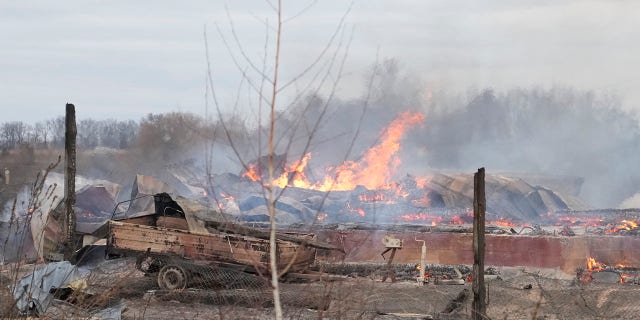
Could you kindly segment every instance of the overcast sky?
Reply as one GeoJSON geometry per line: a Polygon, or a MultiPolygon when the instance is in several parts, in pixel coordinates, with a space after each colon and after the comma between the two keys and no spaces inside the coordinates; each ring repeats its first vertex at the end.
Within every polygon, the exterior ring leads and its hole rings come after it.
{"type": "MultiPolygon", "coordinates": [[[[63,115],[65,102],[76,103],[78,118],[103,118],[139,119],[148,113],[186,111],[203,114],[206,69],[202,26],[208,25],[212,62],[216,87],[220,96],[233,96],[237,83],[237,71],[229,59],[216,31],[216,23],[229,35],[225,1],[18,1],[0,0],[0,122],[17,120],[33,122],[63,115]]],[[[394,58],[429,87],[454,91],[465,91],[468,87],[506,89],[514,87],[564,85],[621,95],[626,108],[640,110],[640,73],[637,68],[640,54],[640,1],[595,0],[515,1],[412,0],[396,1],[368,0],[354,2],[346,20],[347,30],[353,34],[342,87],[337,92],[346,97],[359,95],[363,74],[375,60],[377,49],[383,58],[394,58]]],[[[305,66],[327,41],[350,3],[344,1],[320,1],[301,16],[286,24],[283,36],[283,76],[290,76],[305,66]]],[[[276,19],[264,1],[232,1],[227,4],[242,43],[251,57],[260,57],[264,44],[265,29],[258,20],[267,19],[272,24],[276,19]]],[[[305,7],[305,1],[284,1],[284,16],[289,17],[305,7]]]]}

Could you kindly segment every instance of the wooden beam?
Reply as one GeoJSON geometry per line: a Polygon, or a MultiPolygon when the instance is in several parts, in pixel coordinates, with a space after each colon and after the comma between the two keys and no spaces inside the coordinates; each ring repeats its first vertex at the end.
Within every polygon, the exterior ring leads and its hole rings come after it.
{"type": "Polygon", "coordinates": [[[472,316],[472,320],[488,319],[486,316],[486,290],[484,284],[484,277],[485,227],[485,213],[486,209],[485,186],[485,168],[480,168],[474,176],[474,210],[473,233],[473,250],[474,254],[473,277],[473,293],[472,316]]]}

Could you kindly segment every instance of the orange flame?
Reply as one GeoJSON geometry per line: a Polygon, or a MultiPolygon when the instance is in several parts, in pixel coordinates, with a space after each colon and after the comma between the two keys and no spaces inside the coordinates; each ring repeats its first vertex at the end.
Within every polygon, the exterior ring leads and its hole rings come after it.
{"type": "Polygon", "coordinates": [[[416,177],[415,179],[417,186],[419,189],[423,189],[429,182],[431,179],[431,177],[416,177]]]}
{"type": "Polygon", "coordinates": [[[287,165],[283,174],[279,177],[273,181],[273,185],[283,188],[289,185],[293,185],[294,187],[305,188],[309,188],[310,184],[305,175],[304,171],[306,167],[311,156],[311,153],[307,153],[304,157],[290,165],[287,165]]]}
{"type": "MultiPolygon", "coordinates": [[[[554,218],[558,221],[554,225],[567,225],[567,224],[572,226],[576,225],[585,226],[599,226],[604,219],[597,217],[587,217],[567,216],[554,218]]],[[[546,215],[549,217],[551,215],[546,215]]]]}
{"type": "Polygon", "coordinates": [[[413,204],[417,206],[428,207],[430,206],[431,200],[429,197],[429,193],[427,190],[420,199],[415,199],[411,201],[413,204]]]}
{"type": "Polygon", "coordinates": [[[451,224],[454,224],[459,225],[464,224],[464,222],[460,216],[458,215],[454,215],[451,220],[451,224]]]}
{"type": "Polygon", "coordinates": [[[333,184],[333,190],[353,190],[357,185],[361,185],[371,190],[378,189],[388,189],[391,177],[401,163],[399,159],[396,155],[400,148],[400,141],[406,131],[424,120],[424,115],[418,113],[402,112],[397,119],[393,120],[383,132],[381,142],[367,151],[359,162],[351,161],[347,161],[335,169],[335,179],[329,176],[325,180],[322,184],[323,190],[329,190],[333,184]]]}
{"type": "Polygon", "coordinates": [[[350,202],[351,201],[347,201],[346,206],[349,211],[352,212],[356,213],[363,217],[365,217],[365,211],[361,208],[352,208],[350,202]]]}
{"type": "Polygon", "coordinates": [[[236,199],[231,195],[229,195],[223,192],[220,192],[220,196],[227,201],[233,201],[236,199]]]}
{"type": "Polygon", "coordinates": [[[516,226],[516,224],[512,222],[504,220],[498,220],[494,222],[497,226],[506,227],[511,227],[516,226]]]}
{"type": "Polygon", "coordinates": [[[587,260],[587,267],[589,271],[602,271],[606,266],[606,264],[596,261],[595,258],[591,257],[590,256],[587,260]]]}
{"type": "Polygon", "coordinates": [[[255,162],[254,164],[249,165],[248,170],[242,174],[242,177],[245,177],[253,181],[257,181],[260,179],[260,175],[258,171],[258,166],[255,162]]]}
{"type": "Polygon", "coordinates": [[[638,228],[638,224],[634,221],[626,220],[622,220],[619,225],[615,226],[609,230],[604,231],[607,233],[615,233],[621,230],[628,230],[628,231],[637,229],[638,228]]]}
{"type": "Polygon", "coordinates": [[[422,220],[431,221],[432,226],[434,226],[438,223],[440,223],[444,220],[443,217],[439,216],[425,214],[421,213],[422,214],[408,214],[402,215],[398,218],[409,221],[422,220]]]}
{"type": "MultiPolygon", "coordinates": [[[[391,189],[390,181],[392,176],[401,162],[397,155],[400,148],[400,142],[406,131],[420,123],[424,120],[424,115],[420,113],[408,112],[403,112],[383,130],[380,142],[365,152],[360,161],[346,161],[338,167],[329,167],[323,180],[312,183],[306,178],[305,170],[312,153],[306,154],[302,159],[286,166],[284,172],[272,182],[274,186],[283,187],[290,185],[296,187],[323,191],[336,190],[341,191],[352,190],[360,184],[370,190],[391,189]]],[[[256,164],[252,164],[242,176],[257,181],[260,177],[256,164]]]]}

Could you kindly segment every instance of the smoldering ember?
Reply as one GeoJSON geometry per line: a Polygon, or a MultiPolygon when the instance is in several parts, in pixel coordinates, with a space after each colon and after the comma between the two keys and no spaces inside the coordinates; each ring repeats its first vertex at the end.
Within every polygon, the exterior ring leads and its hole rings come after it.
{"type": "MultiPolygon", "coordinates": [[[[266,154],[241,163],[233,162],[231,147],[209,146],[207,157],[225,158],[236,165],[236,171],[214,171],[181,145],[144,144],[140,151],[103,148],[77,150],[77,161],[61,161],[59,148],[7,148],[1,158],[8,168],[3,177],[2,262],[2,316],[125,318],[270,318],[274,304],[270,275],[270,217],[275,218],[277,267],[284,315],[289,318],[457,319],[473,316],[478,281],[486,289],[484,317],[558,319],[636,318],[640,266],[639,209],[599,209],[580,196],[583,177],[525,172],[494,172],[488,167],[481,181],[477,173],[446,170],[417,173],[402,172],[407,152],[403,146],[411,133],[425,124],[425,114],[415,111],[402,111],[380,128],[374,143],[341,163],[319,166],[316,152],[266,154]],[[68,175],[77,163],[73,211],[66,212],[68,175]],[[474,241],[484,241],[482,274],[474,274],[474,241]],[[474,232],[475,208],[482,208],[482,220],[484,239],[474,232]],[[184,156],[179,161],[165,162],[174,151],[184,156]],[[70,224],[75,227],[71,234],[65,231],[70,224]],[[34,178],[29,175],[44,167],[34,178]],[[478,188],[485,194],[479,199],[478,188]]],[[[147,122],[138,129],[139,139],[156,137],[160,129],[147,122]]]]}

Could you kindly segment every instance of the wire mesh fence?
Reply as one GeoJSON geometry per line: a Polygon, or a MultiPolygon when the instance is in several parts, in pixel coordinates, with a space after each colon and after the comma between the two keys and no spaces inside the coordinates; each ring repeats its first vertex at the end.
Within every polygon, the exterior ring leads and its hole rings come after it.
{"type": "MultiPolygon", "coordinates": [[[[18,264],[4,264],[0,273],[1,289],[0,316],[7,317],[45,316],[54,320],[72,317],[99,318],[118,313],[125,318],[199,318],[223,319],[228,318],[269,319],[272,313],[273,295],[268,275],[249,272],[238,267],[215,265],[168,257],[161,265],[141,263],[137,257],[125,257],[89,263],[81,263],[73,267],[82,274],[81,281],[73,281],[47,290],[53,297],[44,313],[38,313],[33,309],[17,310],[16,281],[33,276],[33,271],[52,263],[18,264]],[[139,269],[153,265],[152,271],[139,269]],[[174,288],[166,288],[167,284],[179,286],[174,288]]],[[[281,284],[281,297],[286,317],[290,319],[396,319],[402,315],[430,319],[470,319],[472,294],[470,283],[457,285],[429,283],[419,287],[416,281],[415,265],[403,264],[392,265],[398,277],[395,283],[380,281],[388,266],[381,264],[316,264],[313,271],[328,272],[340,278],[327,279],[320,276],[315,280],[283,277],[281,284]]],[[[491,319],[638,319],[640,291],[635,283],[584,283],[577,278],[559,278],[515,268],[501,273],[487,282],[487,317],[491,319]]],[[[451,272],[452,266],[429,266],[430,270],[438,270],[440,276],[451,272]]],[[[28,283],[37,284],[39,279],[35,277],[28,283]]]]}

